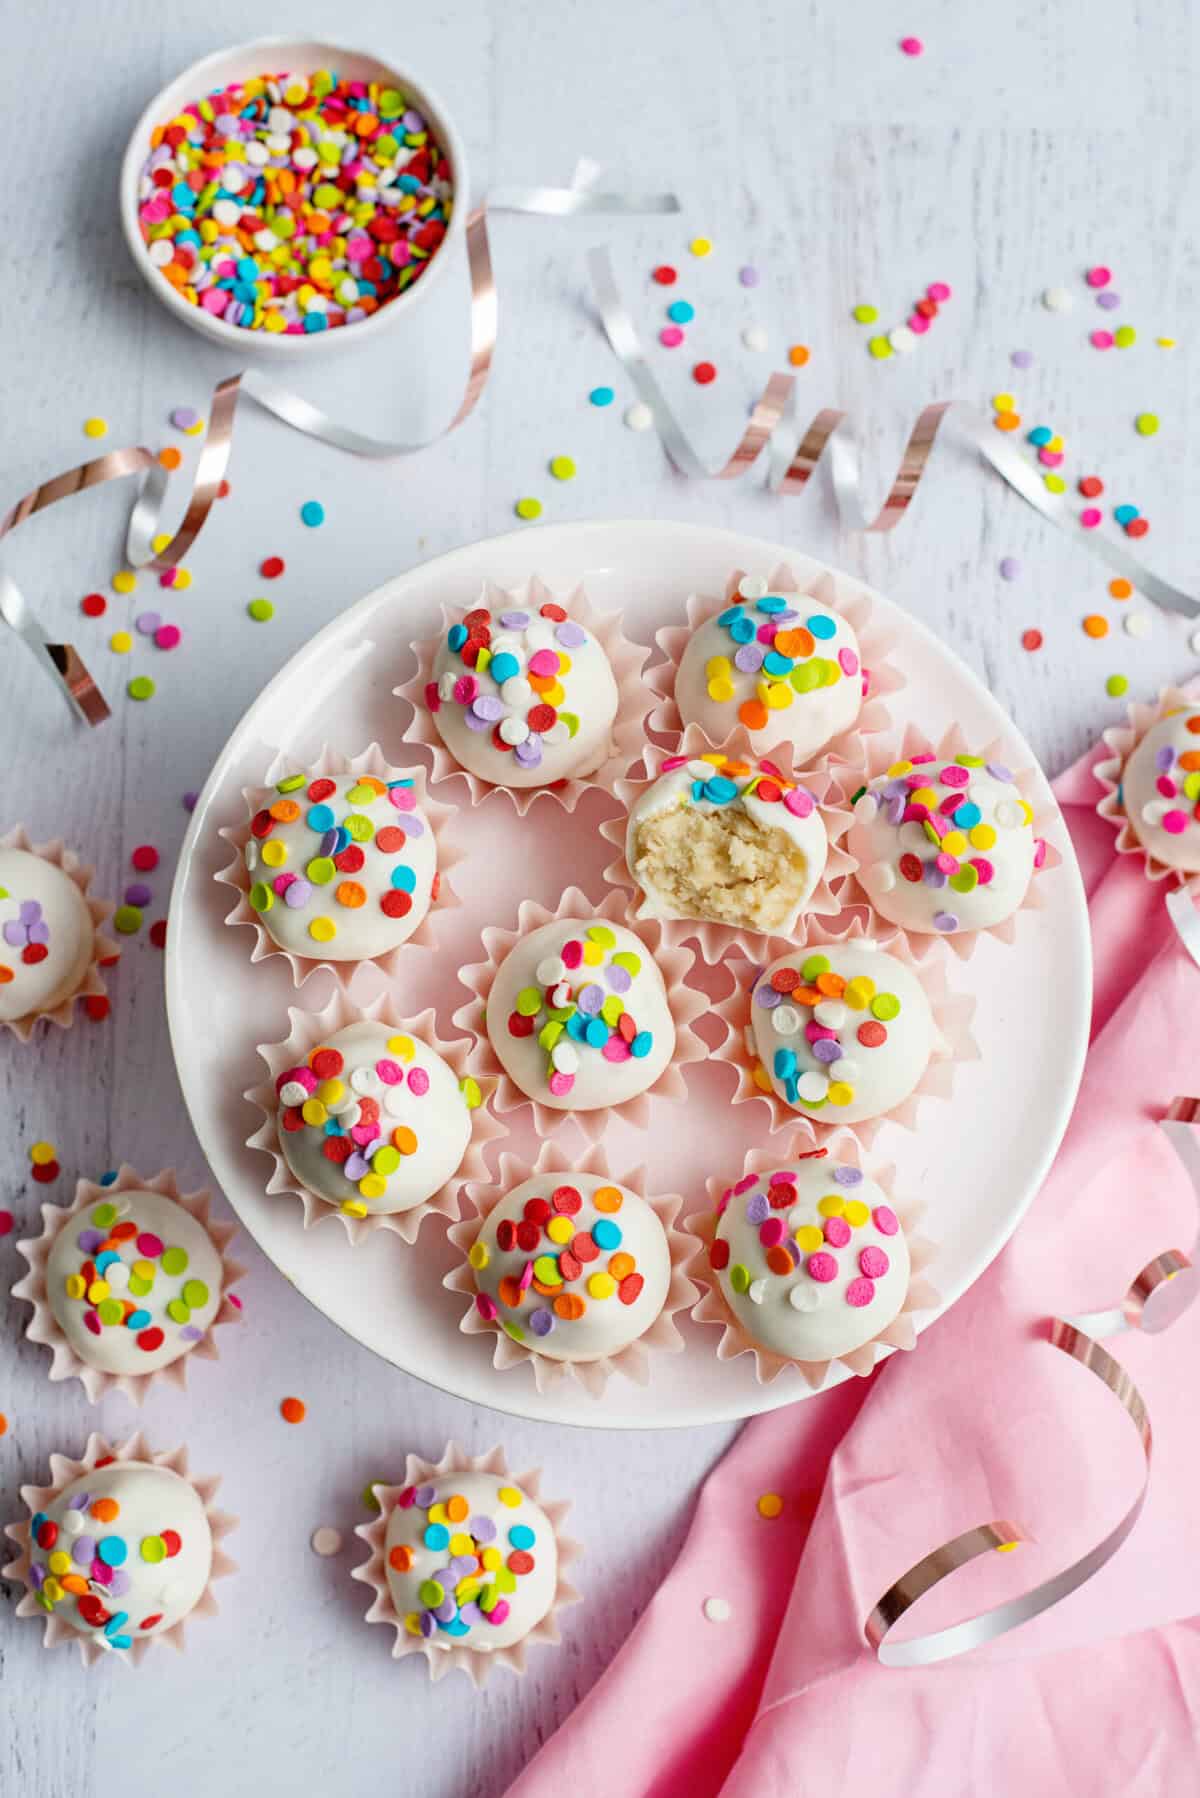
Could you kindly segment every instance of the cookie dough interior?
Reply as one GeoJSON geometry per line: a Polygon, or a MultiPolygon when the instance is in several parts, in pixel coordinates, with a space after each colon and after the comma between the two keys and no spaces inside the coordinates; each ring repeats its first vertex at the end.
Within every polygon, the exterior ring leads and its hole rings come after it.
{"type": "Polygon", "coordinates": [[[683,806],[655,814],[635,825],[633,873],[645,891],[653,896],[667,914],[682,918],[699,918],[762,931],[780,930],[805,894],[808,877],[807,858],[786,831],[759,825],[744,810],[727,807],[707,813],[683,806]]]}

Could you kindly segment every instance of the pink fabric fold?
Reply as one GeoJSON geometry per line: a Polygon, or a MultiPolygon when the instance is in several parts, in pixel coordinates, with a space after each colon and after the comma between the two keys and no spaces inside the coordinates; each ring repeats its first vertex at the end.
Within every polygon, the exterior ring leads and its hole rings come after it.
{"type": "Polygon", "coordinates": [[[871,1377],[750,1423],[705,1482],[681,1556],[608,1671],[510,1789],[508,1798],[781,1798],[957,1798],[961,1794],[1184,1794],[1200,1790],[1200,1604],[1200,1305],[1162,1336],[1121,1335],[1110,1345],[1141,1387],[1154,1425],[1155,1459],[1146,1509],[1130,1540],[1088,1585],[1034,1622],[961,1660],[912,1672],[880,1667],[861,1628],[876,1599],[906,1568],[939,1543],[990,1518],[1013,1518],[1034,1539],[963,1569],[913,1612],[911,1633],[940,1627],[999,1602],[1065,1566],[1110,1530],[1137,1494],[1144,1458],[1128,1417],[1089,1374],[1047,1344],[1046,1318],[1112,1307],[1153,1254],[1191,1245],[1197,1221],[1189,1182],[1157,1123],[1170,1099],[1200,1084],[1200,971],[1183,950],[1165,913],[1163,884],[1146,881],[1137,858],[1114,854],[1112,829],[1096,816],[1095,749],[1056,783],[1088,893],[1096,972],[1092,1041],[1077,1107],[1051,1174],[1015,1238],[973,1289],[922,1337],[916,1353],[894,1356],[871,1377]],[[760,1518],[755,1501],[768,1490],[785,1497],[780,1518],[760,1518]],[[713,1595],[729,1601],[729,1621],[709,1622],[703,1605],[713,1595]]]}

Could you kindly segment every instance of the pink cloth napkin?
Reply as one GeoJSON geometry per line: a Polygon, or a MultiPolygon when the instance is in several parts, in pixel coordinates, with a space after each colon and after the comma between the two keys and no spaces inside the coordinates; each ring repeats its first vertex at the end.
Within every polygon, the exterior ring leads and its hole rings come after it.
{"type": "Polygon", "coordinates": [[[796,1798],[958,1798],[962,1795],[1191,1794],[1200,1791],[1200,1627],[1187,1620],[1200,1611],[1200,1305],[1162,1336],[1122,1335],[1110,1346],[1140,1386],[1154,1423],[1155,1461],[1146,1509],[1132,1537],[1091,1582],[1044,1616],[966,1658],[914,1672],[882,1669],[863,1640],[862,1623],[883,1590],[933,1546],[982,1521],[1010,1517],[1036,1539],[965,1567],[912,1613],[910,1635],[974,1613],[1057,1571],[1101,1538],[1133,1502],[1144,1458],[1130,1421],[1094,1378],[1045,1342],[1044,1319],[1116,1305],[1139,1268],[1162,1249],[1190,1247],[1197,1222],[1189,1183],[1156,1122],[1170,1098],[1200,1085],[1200,971],[1179,944],[1164,910],[1162,884],[1146,881],[1137,858],[1114,855],[1114,831],[1096,816],[1095,750],[1056,783],[1088,891],[1096,970],[1092,1043],[1076,1111],[1052,1172],[1016,1237],[973,1289],[920,1340],[918,1353],[894,1356],[871,1378],[751,1422],[705,1483],[683,1552],[632,1635],[596,1686],[510,1789],[509,1798],[796,1798]],[[755,1501],[770,1490],[787,1501],[778,1520],[761,1519],[755,1501]],[[706,1598],[727,1599],[729,1621],[707,1621],[706,1598]]]}

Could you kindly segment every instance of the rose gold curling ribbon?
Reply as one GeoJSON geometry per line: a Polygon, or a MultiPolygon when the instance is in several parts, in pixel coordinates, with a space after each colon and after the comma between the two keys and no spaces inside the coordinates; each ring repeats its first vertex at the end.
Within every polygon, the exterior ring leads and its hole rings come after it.
{"type": "MultiPolygon", "coordinates": [[[[622,299],[607,249],[595,248],[588,257],[589,272],[603,330],[643,402],[649,407],[666,453],[677,469],[691,479],[740,479],[769,449],[767,485],[774,492],[801,494],[821,464],[829,476],[840,522],[847,531],[879,533],[895,529],[915,496],[941,428],[952,414],[955,430],[1040,514],[1065,530],[1078,528],[1076,516],[1064,498],[1050,494],[1033,468],[1010,445],[996,441],[993,427],[961,402],[935,402],[922,409],[903,450],[900,466],[879,511],[872,516],[863,506],[860,460],[846,430],[847,414],[835,408],[823,408],[803,431],[796,423],[797,390],[794,376],[779,371],[770,376],[738,444],[725,462],[711,469],[695,450],[646,361],[633,321],[622,299]]],[[[1200,599],[1159,577],[1123,544],[1089,533],[1088,547],[1160,607],[1190,616],[1200,615],[1200,599]]]]}
{"type": "MultiPolygon", "coordinates": [[[[1167,1329],[1195,1300],[1199,1290],[1200,1232],[1189,1256],[1173,1249],[1158,1255],[1139,1272],[1119,1306],[1104,1312],[1049,1320],[1048,1342],[1085,1368],[1111,1392],[1136,1429],[1145,1459],[1145,1475],[1135,1501],[1104,1538],[1066,1568],[1013,1599],[938,1632],[892,1644],[889,1633],[905,1614],[942,1581],[982,1554],[1013,1549],[1023,1538],[1021,1529],[1007,1520],[995,1520],[969,1530],[936,1548],[908,1569],[879,1599],[865,1623],[865,1637],[884,1666],[906,1668],[924,1666],[965,1653],[1030,1621],[1076,1590],[1110,1561],[1135,1527],[1147,1498],[1152,1460],[1152,1428],[1146,1404],[1130,1376],[1097,1339],[1136,1329],[1151,1335],[1167,1329]]],[[[1187,1170],[1200,1205],[1200,1098],[1175,1098],[1160,1125],[1187,1170]]]]}
{"type": "MultiPolygon", "coordinates": [[[[487,210],[556,217],[587,213],[634,215],[678,212],[679,200],[672,194],[637,196],[595,191],[596,165],[582,161],[569,188],[536,187],[503,189],[469,215],[466,236],[470,291],[470,366],[463,398],[449,423],[429,437],[413,442],[375,438],[340,423],[299,395],[251,369],[220,381],[212,396],[207,430],[182,521],[165,548],[153,550],[168,487],[168,474],[152,451],[140,445],[115,450],[55,476],[22,497],[0,520],[0,541],[36,514],[69,497],[133,475],[145,477],[127,525],[126,556],[130,566],[161,572],[179,566],[211,514],[229,463],[238,400],[245,396],[293,429],[352,455],[374,459],[393,459],[415,454],[462,425],[478,404],[490,374],[498,333],[498,301],[487,228],[487,210]]],[[[48,667],[89,725],[98,725],[111,713],[74,646],[51,644],[16,582],[0,569],[0,615],[48,667]]]]}

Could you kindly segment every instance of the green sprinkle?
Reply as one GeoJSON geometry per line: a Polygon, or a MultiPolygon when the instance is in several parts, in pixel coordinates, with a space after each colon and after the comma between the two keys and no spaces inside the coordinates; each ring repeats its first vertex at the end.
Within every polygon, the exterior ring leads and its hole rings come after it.
{"type": "Polygon", "coordinates": [[[1114,334],[1114,342],[1116,346],[1122,348],[1131,347],[1136,341],[1136,330],[1131,325],[1121,325],[1114,334]]]}
{"type": "Polygon", "coordinates": [[[1129,685],[1128,678],[1122,674],[1112,674],[1106,680],[1106,692],[1111,697],[1117,698],[1122,696],[1127,692],[1129,685]]]}
{"type": "Polygon", "coordinates": [[[1135,427],[1138,433],[1143,436],[1152,436],[1158,432],[1160,423],[1158,416],[1152,413],[1144,413],[1137,415],[1135,421],[1135,427]]]}
{"type": "Polygon", "coordinates": [[[249,602],[247,608],[248,615],[256,622],[267,622],[274,616],[274,604],[266,598],[258,598],[249,602]]]}
{"type": "Polygon", "coordinates": [[[893,348],[886,336],[877,335],[869,339],[867,347],[872,357],[881,360],[890,358],[893,354],[893,348]]]}
{"type": "Polygon", "coordinates": [[[138,701],[144,701],[152,698],[156,690],[155,682],[147,676],[138,676],[128,681],[127,692],[131,698],[138,701]]]}
{"type": "Polygon", "coordinates": [[[874,323],[879,316],[877,307],[869,304],[858,304],[853,308],[852,315],[855,321],[861,324],[867,324],[874,323]]]}
{"type": "Polygon", "coordinates": [[[534,497],[526,497],[518,500],[515,505],[515,512],[518,517],[524,520],[535,520],[542,514],[542,503],[534,497]]]}
{"type": "Polygon", "coordinates": [[[132,935],[139,931],[143,922],[143,913],[139,907],[126,904],[117,908],[113,918],[113,924],[119,933],[132,935]]]}
{"type": "Polygon", "coordinates": [[[556,480],[567,481],[573,478],[577,471],[573,459],[565,455],[556,455],[549,463],[549,471],[556,480]]]}

